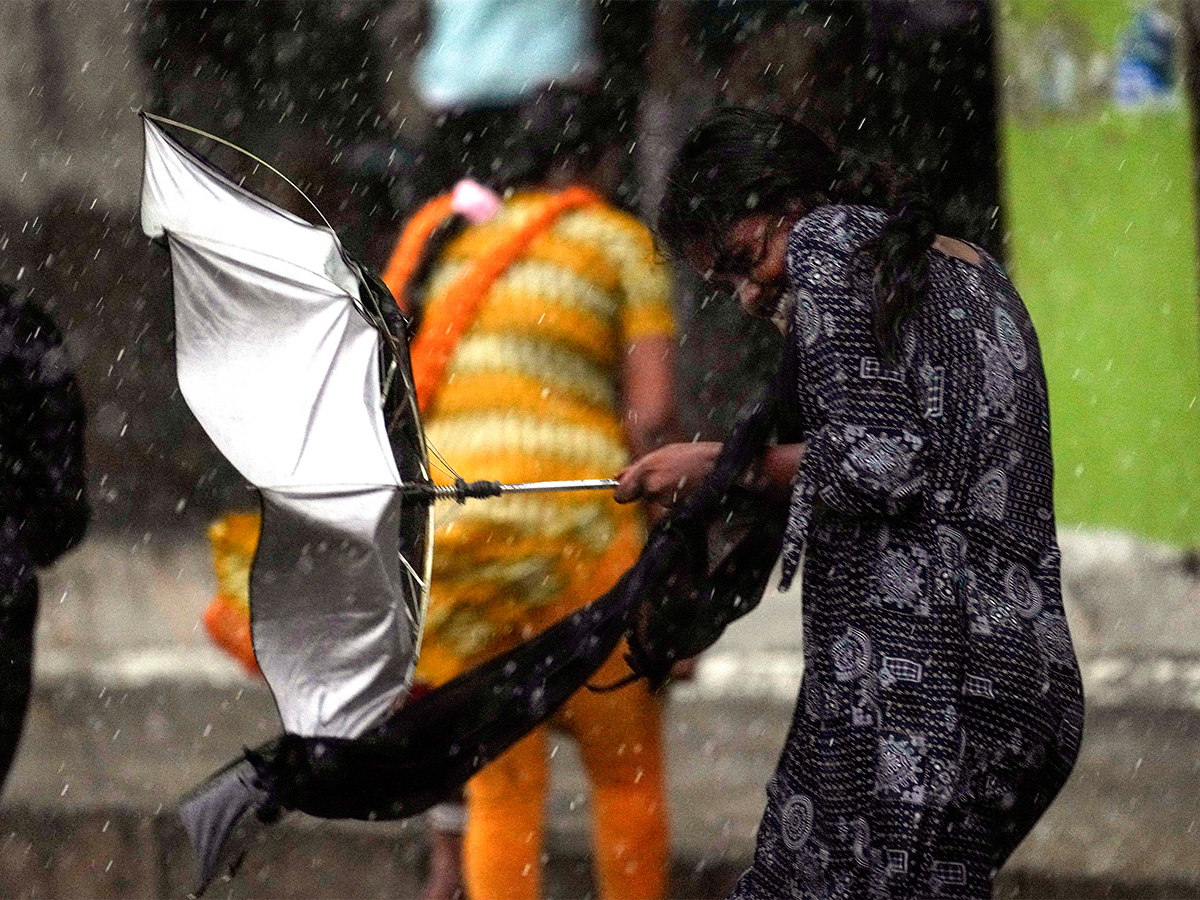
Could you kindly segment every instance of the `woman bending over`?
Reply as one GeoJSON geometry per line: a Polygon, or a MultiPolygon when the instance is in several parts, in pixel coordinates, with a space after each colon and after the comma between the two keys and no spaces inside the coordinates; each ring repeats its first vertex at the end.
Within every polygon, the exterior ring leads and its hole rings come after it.
{"type": "MultiPolygon", "coordinates": [[[[1029,315],[1001,265],[980,248],[937,234],[929,205],[919,194],[904,194],[830,149],[798,122],[745,111],[718,112],[690,134],[673,168],[658,225],[665,244],[710,280],[730,287],[747,314],[774,318],[787,333],[783,406],[794,424],[761,459],[754,476],[766,495],[791,503],[783,551],[785,583],[804,559],[804,679],[794,719],[768,795],[753,862],[733,893],[737,898],[990,898],[995,874],[1065,783],[1078,751],[1084,719],[1079,671],[1061,601],[1053,502],[1048,399],[1037,340],[1029,315]]],[[[668,503],[705,477],[720,445],[697,443],[662,447],[623,470],[617,499],[668,503]]]]}

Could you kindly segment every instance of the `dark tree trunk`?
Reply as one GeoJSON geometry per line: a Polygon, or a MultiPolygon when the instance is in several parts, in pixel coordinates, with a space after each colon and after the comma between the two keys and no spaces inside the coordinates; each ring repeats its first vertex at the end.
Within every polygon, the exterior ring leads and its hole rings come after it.
{"type": "Polygon", "coordinates": [[[842,139],[867,151],[884,147],[898,164],[921,175],[943,215],[941,226],[947,233],[980,243],[994,253],[1002,253],[997,96],[995,78],[993,14],[989,3],[978,0],[914,3],[876,0],[870,7],[868,59],[862,82],[866,88],[860,121],[844,121],[842,139]]]}
{"type": "Polygon", "coordinates": [[[1200,217],[1200,0],[1181,0],[1180,9],[1182,20],[1182,27],[1179,56],[1182,67],[1182,79],[1183,91],[1190,110],[1193,150],[1193,187],[1197,216],[1200,217]]]}

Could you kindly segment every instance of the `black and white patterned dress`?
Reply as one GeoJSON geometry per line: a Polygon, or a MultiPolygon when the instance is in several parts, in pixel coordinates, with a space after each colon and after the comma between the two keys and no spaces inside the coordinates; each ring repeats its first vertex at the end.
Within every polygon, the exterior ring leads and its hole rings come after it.
{"type": "Polygon", "coordinates": [[[1060,597],[1047,394],[1037,340],[1028,314],[1001,266],[985,254],[981,267],[930,250],[928,293],[904,327],[902,350],[894,364],[881,359],[874,336],[870,280],[856,273],[855,250],[880,230],[885,214],[867,206],[823,206],[801,219],[789,239],[788,275],[795,302],[791,332],[798,367],[796,411],[810,445],[796,481],[784,550],[785,570],[794,571],[804,545],[804,682],[786,745],[769,789],[754,860],[733,894],[738,898],[989,898],[995,873],[1065,783],[1078,751],[1084,718],[1079,672],[1060,597]]]}

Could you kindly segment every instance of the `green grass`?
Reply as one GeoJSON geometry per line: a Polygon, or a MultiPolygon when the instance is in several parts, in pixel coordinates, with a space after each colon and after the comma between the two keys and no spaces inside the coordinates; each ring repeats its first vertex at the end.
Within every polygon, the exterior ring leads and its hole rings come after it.
{"type": "Polygon", "coordinates": [[[1056,474],[1056,503],[1060,524],[1114,528],[1177,545],[1200,541],[1200,326],[1192,149],[1187,116],[1178,111],[1132,117],[1113,112],[1078,120],[1028,126],[1010,123],[1002,131],[1012,274],[1038,328],[1050,387],[1056,474]]]}
{"type": "Polygon", "coordinates": [[[1001,15],[1008,21],[1031,25],[1038,25],[1054,21],[1068,21],[1080,23],[1097,45],[1109,48],[1115,47],[1117,36],[1128,24],[1135,12],[1145,5],[1144,0],[1014,0],[1003,0],[1000,4],[1001,15]]]}

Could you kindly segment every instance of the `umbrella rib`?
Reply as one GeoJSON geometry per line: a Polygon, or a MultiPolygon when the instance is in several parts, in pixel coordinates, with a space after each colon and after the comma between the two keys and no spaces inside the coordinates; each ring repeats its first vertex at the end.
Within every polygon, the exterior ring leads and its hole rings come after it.
{"type": "MultiPolygon", "coordinates": [[[[501,494],[516,493],[557,492],[584,490],[602,490],[615,488],[618,483],[616,479],[594,478],[585,479],[527,482],[491,482],[501,494]]],[[[406,482],[398,485],[385,482],[328,482],[330,483],[289,484],[285,483],[256,485],[257,489],[288,493],[335,494],[366,489],[392,488],[397,489],[424,487],[420,482],[406,482]]],[[[453,499],[458,488],[454,485],[438,485],[429,489],[429,495],[437,499],[453,499]]]]}
{"type": "Polygon", "coordinates": [[[452,477],[457,478],[461,477],[459,473],[454,468],[426,437],[425,443],[428,450],[435,459],[437,463],[444,473],[452,477]]]}
{"type": "Polygon", "coordinates": [[[423,591],[428,590],[424,581],[417,573],[411,564],[403,553],[399,553],[398,556],[401,562],[413,579],[423,591]]]}
{"type": "Polygon", "coordinates": [[[340,248],[341,243],[337,236],[336,231],[312,199],[288,177],[269,163],[247,150],[227,140],[198,128],[179,121],[142,110],[141,114],[151,119],[189,131],[228,147],[242,154],[276,174],[297,191],[313,209],[333,234],[340,248]]]}

